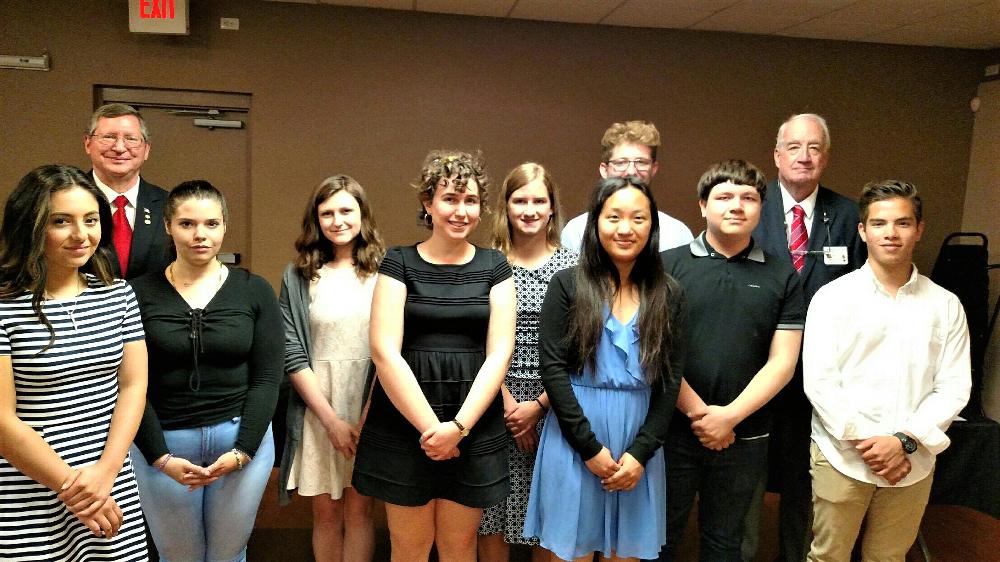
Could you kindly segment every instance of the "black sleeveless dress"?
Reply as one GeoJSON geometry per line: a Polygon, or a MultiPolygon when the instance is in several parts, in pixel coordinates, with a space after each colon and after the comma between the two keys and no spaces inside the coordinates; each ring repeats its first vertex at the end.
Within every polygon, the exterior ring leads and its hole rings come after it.
{"type": "MultiPolygon", "coordinates": [[[[500,252],[477,247],[473,259],[462,265],[431,264],[421,258],[415,246],[391,248],[382,262],[379,273],[406,283],[407,293],[404,314],[404,330],[401,354],[409,366],[438,419],[444,421],[454,419],[485,359],[485,348],[489,317],[489,294],[492,287],[512,276],[509,264],[500,252]]],[[[507,442],[502,403],[499,392],[467,437],[459,443],[460,456],[444,461],[430,460],[420,446],[419,433],[391,403],[380,383],[376,382],[369,411],[360,437],[352,482],[358,492],[396,505],[419,506],[433,499],[446,499],[471,507],[488,507],[501,501],[510,492],[507,442]]]]}

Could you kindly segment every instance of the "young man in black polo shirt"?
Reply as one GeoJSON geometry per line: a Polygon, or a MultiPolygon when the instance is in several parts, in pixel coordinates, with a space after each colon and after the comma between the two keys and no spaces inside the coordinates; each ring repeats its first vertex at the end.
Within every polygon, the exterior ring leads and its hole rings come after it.
{"type": "Polygon", "coordinates": [[[661,253],[667,271],[684,287],[689,305],[689,346],[677,409],[666,444],[668,541],[660,560],[673,560],[696,494],[699,499],[700,561],[739,561],[744,518],[757,484],[766,468],[768,436],[771,423],[765,404],[790,380],[797,362],[805,316],[805,306],[799,278],[789,261],[766,256],[750,236],[759,221],[762,198],[766,189],[763,174],[750,163],[734,159],[711,166],[698,183],[699,204],[707,229],[689,245],[661,253]]]}

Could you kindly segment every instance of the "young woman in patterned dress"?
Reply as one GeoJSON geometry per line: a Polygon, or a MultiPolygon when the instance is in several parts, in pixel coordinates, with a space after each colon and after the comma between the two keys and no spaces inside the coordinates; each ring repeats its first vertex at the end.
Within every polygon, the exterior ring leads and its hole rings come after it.
{"type": "Polygon", "coordinates": [[[538,546],[538,539],[524,537],[522,533],[538,438],[542,427],[542,418],[548,406],[548,399],[542,386],[538,369],[538,317],[549,281],[556,272],[576,264],[576,253],[559,245],[562,220],[556,186],[549,173],[539,164],[528,162],[513,168],[504,181],[494,221],[493,247],[503,252],[511,263],[517,296],[517,310],[514,354],[502,388],[506,424],[509,432],[511,492],[500,504],[484,510],[478,545],[480,560],[488,562],[509,560],[509,544],[531,545],[533,560],[543,560],[547,553],[538,546]]]}
{"type": "Polygon", "coordinates": [[[113,278],[110,254],[112,216],[107,200],[86,174],[71,166],[44,165],[23,177],[6,204],[0,236],[0,559],[81,562],[92,560],[145,561],[147,552],[139,497],[128,449],[138,427],[145,402],[147,357],[136,299],[128,283],[113,278]]]}

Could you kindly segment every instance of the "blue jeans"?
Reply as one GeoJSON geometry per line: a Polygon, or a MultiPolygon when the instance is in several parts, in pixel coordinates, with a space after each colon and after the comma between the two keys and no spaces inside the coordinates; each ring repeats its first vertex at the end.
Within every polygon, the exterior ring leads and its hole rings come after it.
{"type": "MultiPolygon", "coordinates": [[[[132,455],[143,511],[162,562],[241,562],[246,560],[246,546],[253,528],[258,507],[274,462],[274,444],[270,427],[251,462],[241,471],[233,471],[208,486],[189,492],[187,488],[144,462],[141,453],[132,445],[132,455]]],[[[163,431],[169,452],[198,465],[208,466],[233,448],[240,426],[238,417],[210,426],[187,429],[163,431]]]]}
{"type": "Polygon", "coordinates": [[[703,562],[739,562],[741,558],[740,550],[745,516],[759,481],[766,472],[768,437],[746,440],[737,439],[735,443],[722,451],[713,451],[702,446],[689,428],[672,429],[665,445],[667,484],[667,543],[659,560],[674,560],[677,548],[682,537],[694,499],[698,495],[699,559],[703,562]]]}

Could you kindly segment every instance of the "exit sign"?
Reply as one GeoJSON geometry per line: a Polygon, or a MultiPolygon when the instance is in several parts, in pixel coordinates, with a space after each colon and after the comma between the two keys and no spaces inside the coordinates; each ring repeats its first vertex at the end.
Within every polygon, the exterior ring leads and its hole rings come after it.
{"type": "Polygon", "coordinates": [[[189,34],[188,0],[129,0],[129,30],[134,33],[147,33],[185,35],[189,34]]]}

